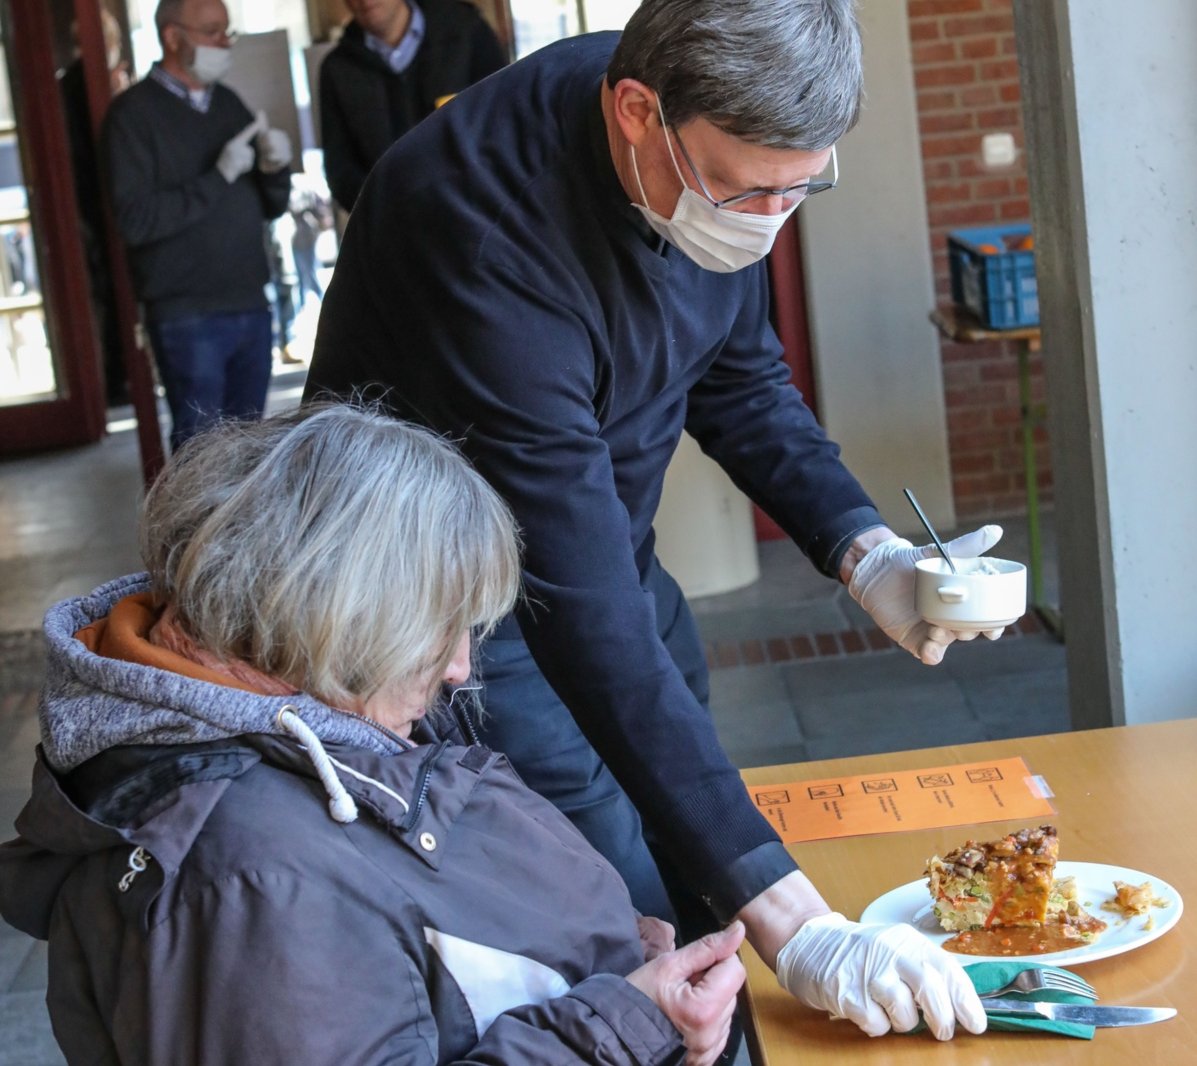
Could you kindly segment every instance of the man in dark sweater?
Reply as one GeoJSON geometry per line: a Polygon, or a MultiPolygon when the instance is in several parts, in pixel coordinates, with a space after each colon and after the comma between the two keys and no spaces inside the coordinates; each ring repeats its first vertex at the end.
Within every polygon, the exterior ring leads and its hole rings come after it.
{"type": "MultiPolygon", "coordinates": [[[[641,911],[669,913],[635,813],[642,815],[661,869],[722,922],[741,917],[757,950],[796,997],[877,1033],[914,1026],[920,1009],[937,1037],[986,1025],[976,995],[958,963],[907,926],[861,926],[833,913],[750,802],[706,711],[707,676],[694,621],[677,586],[655,560],[652,526],[666,467],[684,428],[786,530],[822,572],[841,579],[891,638],[928,664],[937,663],[956,634],[927,627],[914,612],[913,564],[933,551],[894,536],[793,388],[769,319],[765,255],[778,226],[803,198],[834,182],[833,144],[857,119],[861,89],[859,37],[849,0],[644,0],[622,35],[594,34],[548,46],[458,97],[402,139],[371,173],[353,214],[321,317],[307,395],[363,393],[456,439],[511,505],[523,531],[526,599],[482,650],[486,742],[508,753],[525,780],[559,806],[623,874],[641,911]]],[[[958,557],[982,553],[1001,532],[990,526],[951,546],[958,557]]]]}
{"type": "Polygon", "coordinates": [[[463,0],[345,0],[354,18],[346,27],[341,41],[327,56],[319,72],[322,143],[327,180],[334,199],[347,211],[352,209],[368,172],[393,142],[456,93],[506,65],[506,52],[475,6],[463,0]]]}
{"type": "Polygon", "coordinates": [[[105,119],[102,145],[116,221],[129,249],[135,291],[139,298],[172,417],[172,449],[219,417],[259,417],[263,412],[271,366],[271,320],[264,289],[269,276],[262,226],[285,211],[289,199],[291,149],[285,133],[266,128],[264,116],[254,117],[233,91],[217,83],[228,69],[230,43],[228,14],[221,0],[162,0],[154,15],[164,55],[146,78],[114,100],[105,119]]]}

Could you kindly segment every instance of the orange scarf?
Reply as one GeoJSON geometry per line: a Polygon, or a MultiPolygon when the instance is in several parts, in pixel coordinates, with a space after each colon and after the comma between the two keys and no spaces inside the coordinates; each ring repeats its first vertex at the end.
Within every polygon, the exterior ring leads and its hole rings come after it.
{"type": "Polygon", "coordinates": [[[74,635],[91,651],[98,655],[164,670],[203,681],[264,695],[294,695],[297,689],[238,660],[225,661],[198,646],[178,625],[173,607],[157,608],[149,591],[125,596],[115,604],[108,615],[82,628],[74,635]]]}

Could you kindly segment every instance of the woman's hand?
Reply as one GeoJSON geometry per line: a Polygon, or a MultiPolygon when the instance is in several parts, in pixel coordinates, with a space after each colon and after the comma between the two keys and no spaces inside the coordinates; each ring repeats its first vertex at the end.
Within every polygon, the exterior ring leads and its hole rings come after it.
{"type": "Polygon", "coordinates": [[[680,1033],[687,1051],[686,1066],[711,1066],[726,1045],[736,1004],[736,995],[745,980],[745,970],[735,953],[744,939],[744,925],[738,921],[721,932],[708,935],[680,949],[663,954],[628,975],[627,980],[652,1000],[680,1033]]]}
{"type": "Polygon", "coordinates": [[[636,914],[640,940],[644,951],[644,961],[648,962],[675,949],[675,931],[671,924],[655,917],[636,914]]]}

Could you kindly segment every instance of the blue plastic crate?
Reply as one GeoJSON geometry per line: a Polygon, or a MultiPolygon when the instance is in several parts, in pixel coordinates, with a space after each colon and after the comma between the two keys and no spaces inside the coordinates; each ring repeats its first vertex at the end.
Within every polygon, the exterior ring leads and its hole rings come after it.
{"type": "Polygon", "coordinates": [[[997,329],[1034,325],[1039,323],[1039,307],[1034,250],[1014,250],[1015,243],[1031,234],[1031,225],[1023,223],[996,227],[982,227],[950,231],[948,236],[952,297],[955,302],[971,309],[986,326],[997,329]],[[995,254],[981,246],[1000,249],[995,254]]]}

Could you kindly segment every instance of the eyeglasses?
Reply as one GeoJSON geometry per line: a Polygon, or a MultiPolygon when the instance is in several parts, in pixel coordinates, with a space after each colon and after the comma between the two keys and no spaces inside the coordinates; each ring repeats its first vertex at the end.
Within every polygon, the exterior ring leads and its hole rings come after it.
{"type": "Polygon", "coordinates": [[[240,35],[238,31],[225,27],[201,27],[193,26],[175,21],[174,25],[209,41],[224,41],[230,46],[237,40],[240,35]]]}
{"type": "Polygon", "coordinates": [[[681,152],[703,195],[715,208],[726,208],[760,197],[780,196],[787,208],[795,206],[809,196],[834,188],[838,182],[838,163],[835,145],[832,146],[830,160],[833,172],[831,181],[820,181],[808,180],[785,188],[758,188],[720,200],[711,194],[691,158],[676,128],[671,126],[672,131],[681,152]]]}

